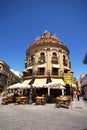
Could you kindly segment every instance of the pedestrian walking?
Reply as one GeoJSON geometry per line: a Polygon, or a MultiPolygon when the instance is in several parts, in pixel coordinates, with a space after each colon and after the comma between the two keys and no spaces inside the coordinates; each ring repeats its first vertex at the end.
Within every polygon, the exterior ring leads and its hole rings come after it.
{"type": "Polygon", "coordinates": [[[80,91],[77,91],[76,93],[78,101],[81,99],[79,99],[80,95],[80,91]]]}
{"type": "Polygon", "coordinates": [[[78,97],[77,96],[76,94],[76,90],[74,90],[74,98],[78,97]]]}
{"type": "Polygon", "coordinates": [[[73,101],[74,91],[72,87],[70,94],[72,98],[72,102],[73,101]]]}

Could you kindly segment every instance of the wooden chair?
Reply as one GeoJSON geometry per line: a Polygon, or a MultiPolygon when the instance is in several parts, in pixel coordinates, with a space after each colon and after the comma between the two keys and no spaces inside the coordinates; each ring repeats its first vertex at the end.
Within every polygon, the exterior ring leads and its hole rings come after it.
{"type": "Polygon", "coordinates": [[[63,106],[69,108],[70,104],[71,106],[72,100],[71,96],[59,96],[61,97],[57,97],[56,100],[56,107],[60,107],[63,106]]]}
{"type": "Polygon", "coordinates": [[[41,103],[41,98],[40,97],[36,97],[36,101],[35,99],[36,103],[36,105],[40,105],[41,103]]]}
{"type": "Polygon", "coordinates": [[[42,97],[41,101],[41,105],[42,103],[44,105],[46,102],[46,98],[44,97],[42,97]]]}
{"type": "Polygon", "coordinates": [[[20,97],[16,97],[16,102],[17,104],[21,104],[21,98],[20,97]]]}
{"type": "Polygon", "coordinates": [[[6,105],[4,104],[8,104],[8,97],[6,96],[4,97],[2,97],[2,103],[0,104],[6,105]]]}
{"type": "Polygon", "coordinates": [[[11,103],[13,102],[13,96],[8,96],[8,102],[11,103]]]}
{"type": "Polygon", "coordinates": [[[22,104],[27,104],[28,102],[28,97],[27,96],[21,99],[22,104]]]}

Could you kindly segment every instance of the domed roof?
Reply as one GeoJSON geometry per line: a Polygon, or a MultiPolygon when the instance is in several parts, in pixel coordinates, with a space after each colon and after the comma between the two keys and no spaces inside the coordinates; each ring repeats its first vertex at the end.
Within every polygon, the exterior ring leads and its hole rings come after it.
{"type": "Polygon", "coordinates": [[[45,31],[40,38],[36,39],[33,43],[34,44],[47,43],[51,43],[49,42],[59,44],[60,42],[60,40],[54,35],[53,35],[47,31],[45,31]]]}

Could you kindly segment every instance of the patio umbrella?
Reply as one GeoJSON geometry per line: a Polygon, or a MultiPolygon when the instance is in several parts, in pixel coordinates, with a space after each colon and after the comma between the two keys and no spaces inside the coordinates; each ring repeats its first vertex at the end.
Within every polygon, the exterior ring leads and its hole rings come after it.
{"type": "Polygon", "coordinates": [[[62,94],[64,97],[64,89],[67,89],[63,86],[58,87],[62,90],[62,94]]]}
{"type": "Polygon", "coordinates": [[[43,84],[32,84],[33,88],[42,88],[43,86],[43,84]]]}
{"type": "Polygon", "coordinates": [[[20,89],[30,89],[30,85],[21,84],[20,87],[20,89]]]}
{"type": "Polygon", "coordinates": [[[71,86],[73,86],[71,87],[76,89],[77,88],[76,84],[73,83],[71,86]]]}
{"type": "Polygon", "coordinates": [[[61,89],[67,89],[63,86],[58,87],[61,89]]]}
{"type": "Polygon", "coordinates": [[[20,88],[21,84],[22,83],[18,83],[14,84],[8,87],[7,89],[16,89],[20,88]]]}

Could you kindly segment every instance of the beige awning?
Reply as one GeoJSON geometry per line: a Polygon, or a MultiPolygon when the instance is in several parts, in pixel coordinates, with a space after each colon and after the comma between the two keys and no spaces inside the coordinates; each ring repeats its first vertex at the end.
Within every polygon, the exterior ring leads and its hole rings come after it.
{"type": "Polygon", "coordinates": [[[22,71],[26,72],[30,69],[32,69],[32,66],[29,67],[22,71]]]}
{"type": "Polygon", "coordinates": [[[52,82],[57,83],[61,85],[65,85],[64,81],[63,80],[63,79],[51,78],[52,82]]]}
{"type": "Polygon", "coordinates": [[[44,78],[41,79],[37,78],[39,79],[35,79],[34,84],[42,84],[42,85],[46,84],[46,80],[48,79],[44,78]]]}
{"type": "Polygon", "coordinates": [[[39,67],[37,68],[45,68],[45,64],[41,64],[37,66],[39,67]]]}
{"type": "Polygon", "coordinates": [[[30,83],[31,79],[27,80],[24,80],[22,83],[22,84],[27,85],[30,83]]]}
{"type": "Polygon", "coordinates": [[[15,84],[14,84],[8,87],[7,89],[17,89],[21,87],[21,83],[17,83],[15,84]]]}
{"type": "Polygon", "coordinates": [[[38,79],[40,78],[36,79],[35,80],[33,84],[33,89],[34,87],[37,88],[43,88],[46,83],[47,78],[46,80],[46,78],[38,79]]]}
{"type": "Polygon", "coordinates": [[[52,67],[55,68],[59,68],[61,67],[57,64],[53,64],[52,67]]]}
{"type": "Polygon", "coordinates": [[[70,70],[70,68],[65,66],[64,67],[65,70],[70,70]]]}
{"type": "Polygon", "coordinates": [[[28,70],[34,68],[31,66],[26,69],[28,70]]]}
{"type": "Polygon", "coordinates": [[[76,84],[72,83],[74,84],[70,84],[72,85],[72,88],[77,88],[76,84]]]}

